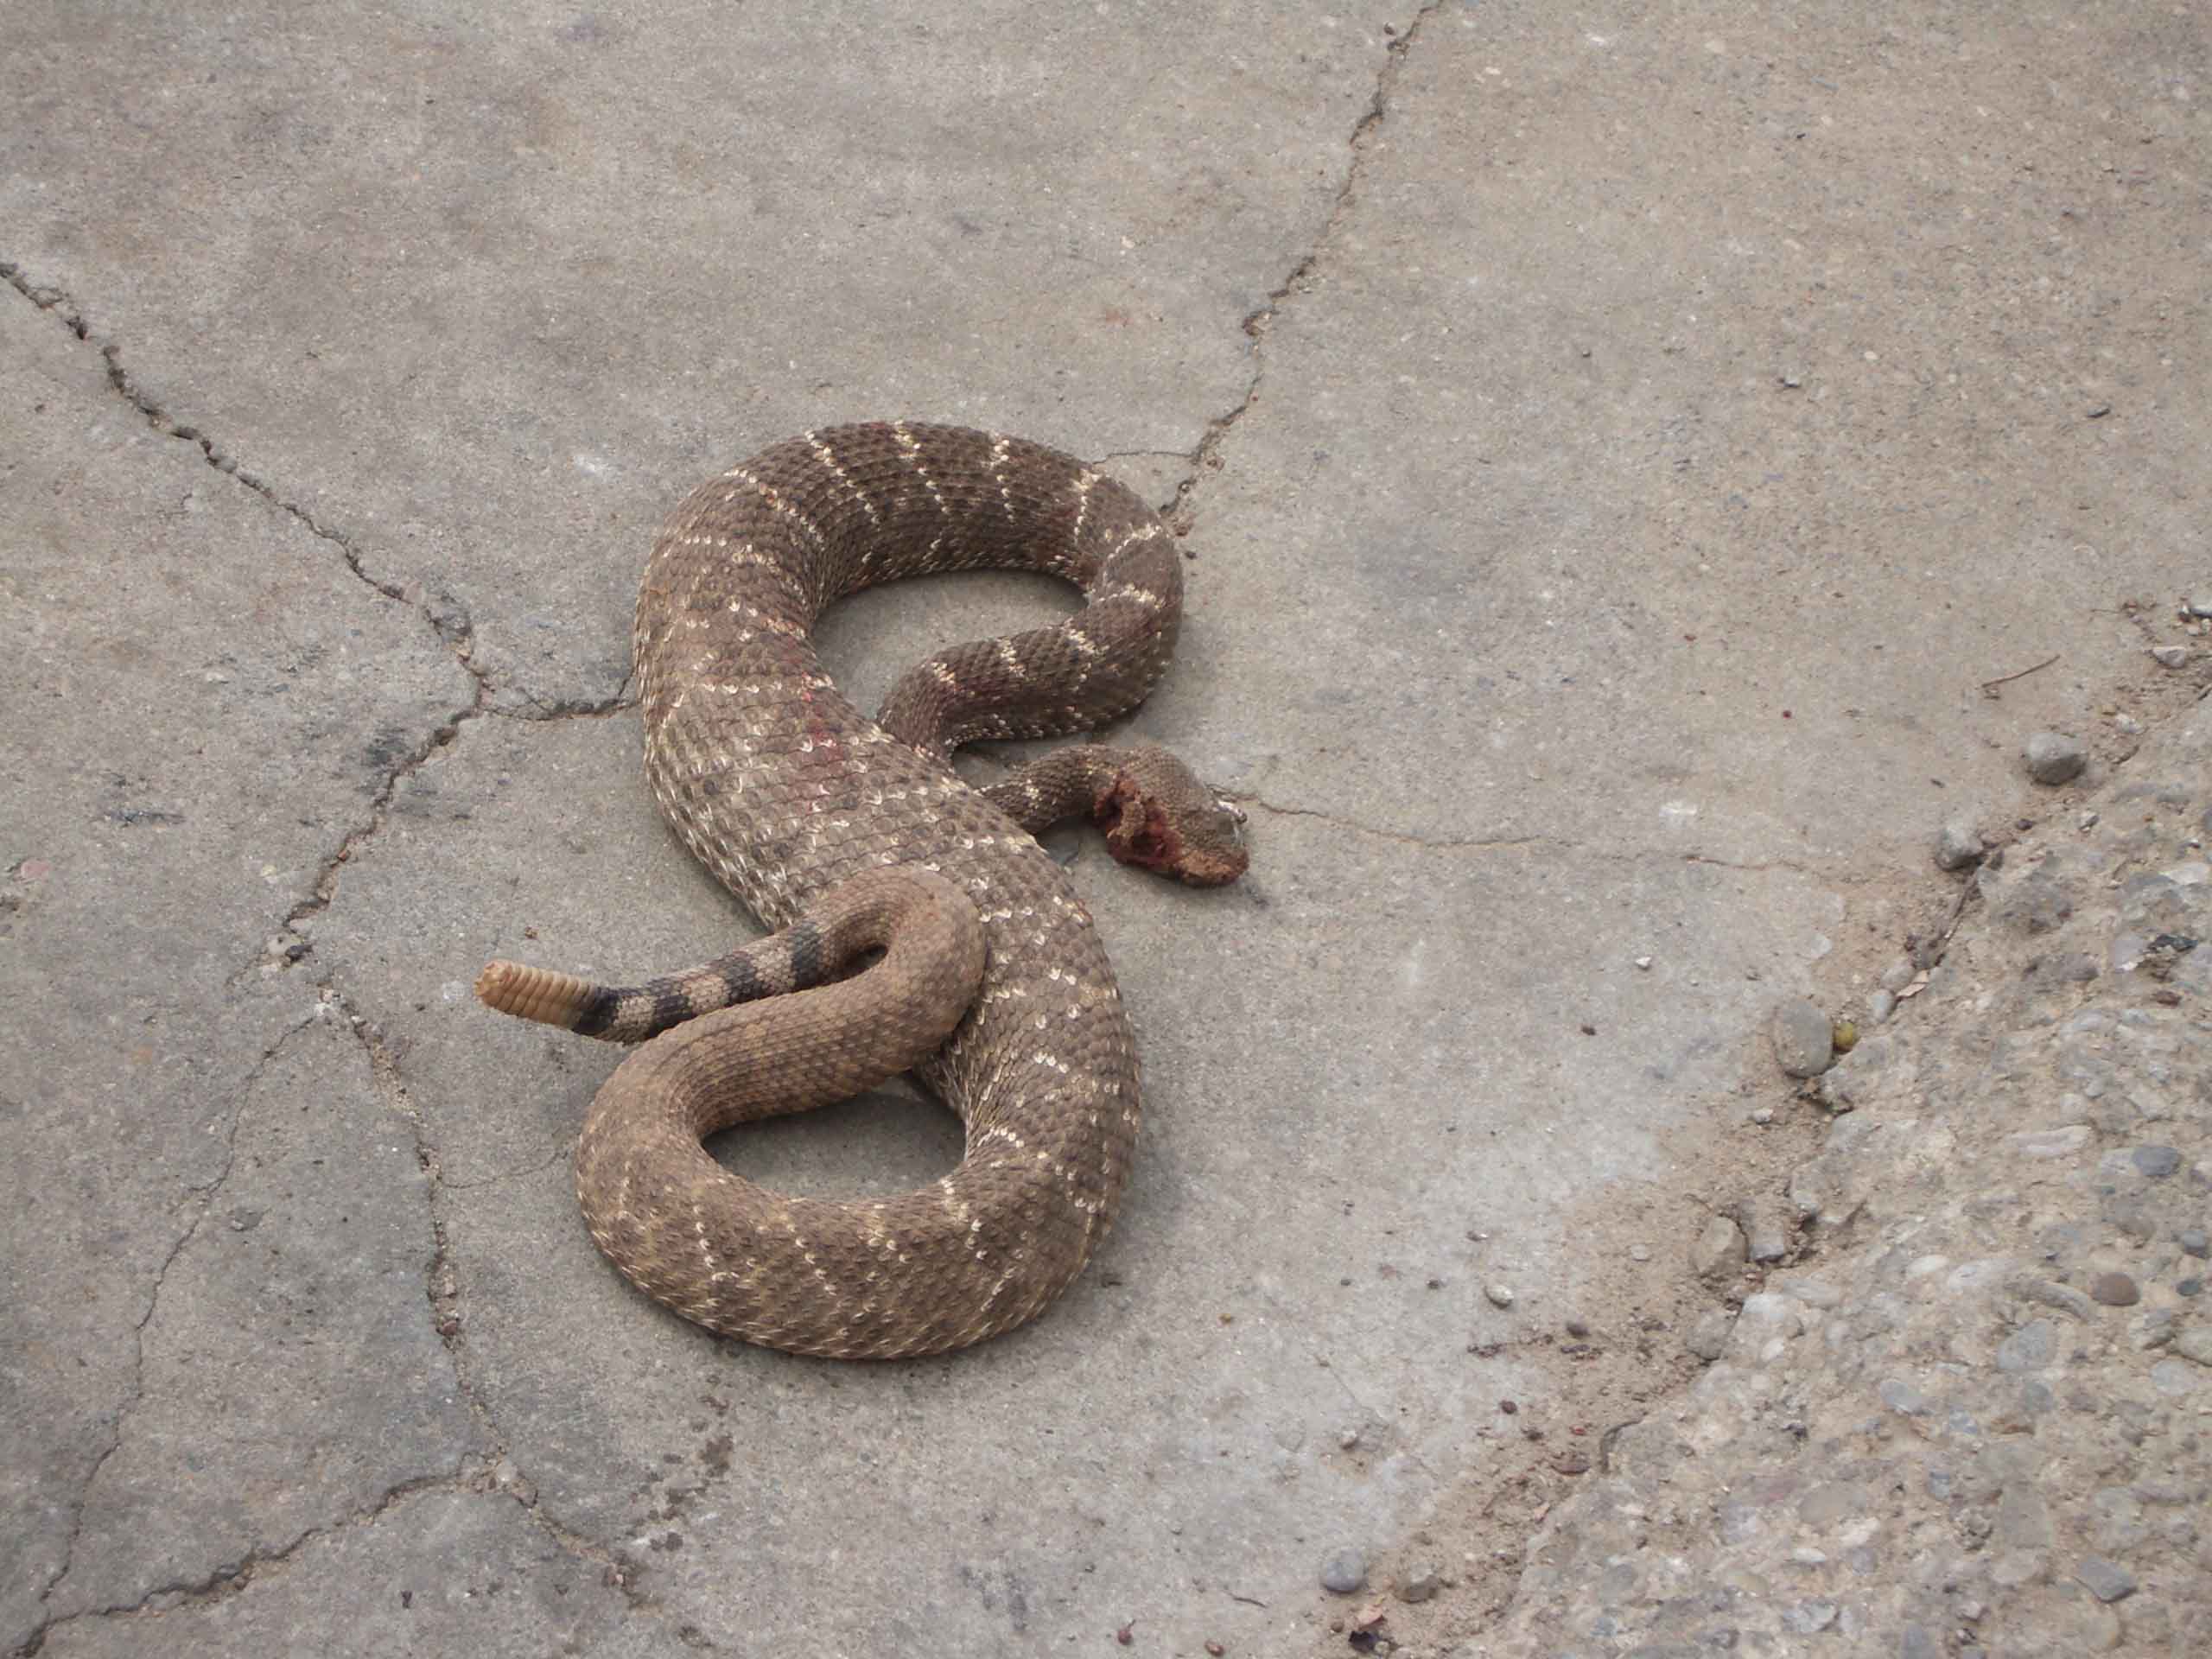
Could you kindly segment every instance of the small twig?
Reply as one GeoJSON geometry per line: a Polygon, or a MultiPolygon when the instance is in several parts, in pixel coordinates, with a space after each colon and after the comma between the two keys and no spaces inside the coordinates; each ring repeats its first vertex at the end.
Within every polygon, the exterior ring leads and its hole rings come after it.
{"type": "Polygon", "coordinates": [[[1993,700],[1999,697],[1997,688],[2009,683],[2021,679],[2054,664],[2061,658],[2056,654],[2029,667],[2013,673],[1980,683],[1980,689],[1985,696],[1993,700]]]}
{"type": "Polygon", "coordinates": [[[1232,1601],[1264,1609],[1269,1605],[1264,1600],[1231,1592],[1228,1592],[1230,1598],[1232,1601]]]}

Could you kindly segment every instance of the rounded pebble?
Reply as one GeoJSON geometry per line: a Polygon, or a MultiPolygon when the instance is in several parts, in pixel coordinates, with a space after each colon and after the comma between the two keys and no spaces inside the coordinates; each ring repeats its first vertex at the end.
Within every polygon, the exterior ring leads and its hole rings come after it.
{"type": "Polygon", "coordinates": [[[2020,1328],[1999,1344],[1995,1357],[1997,1367],[2002,1372],[2013,1373],[2040,1369],[2049,1364],[2056,1353],[2056,1332],[2050,1321],[2038,1319],[2020,1328]]]}
{"type": "Polygon", "coordinates": [[[2123,1599],[2133,1593],[2137,1586],[2133,1576],[2117,1564],[2101,1557],[2088,1557],[2079,1563],[2075,1575],[2100,1601],[2109,1603],[2123,1599]]]}
{"type": "Polygon", "coordinates": [[[1713,1217],[1691,1245],[1688,1254],[1689,1263],[1700,1277],[1719,1278],[1733,1274],[1746,1260],[1746,1240],[1738,1224],[1726,1217],[1713,1217]]]}
{"type": "Polygon", "coordinates": [[[1826,1071],[1834,1061],[1834,1023],[1827,1014],[1809,1001],[1797,999],[1782,1003],[1775,1011],[1772,1025],[1772,1042],[1777,1061],[1785,1074],[1796,1077],[1810,1077],[1826,1071]]]}
{"type": "Polygon", "coordinates": [[[1934,857],[1938,868],[1948,871],[1955,871],[1969,868],[1980,861],[1986,850],[1986,844],[1978,829],[1970,819],[1960,818],[1945,823],[1937,833],[1934,857]]]}
{"type": "Polygon", "coordinates": [[[2171,1176],[2181,1167],[2181,1155],[2176,1148],[2165,1146],[2145,1146],[2134,1148],[2130,1158],[2137,1170],[2147,1178],[2157,1179],[2171,1176]]]}
{"type": "Polygon", "coordinates": [[[2055,785],[2069,782],[2080,775],[2087,764],[2087,747],[2077,739],[2056,732],[2040,731],[2030,735],[2024,747],[2024,756],[2030,776],[2038,783],[2055,785]]]}
{"type": "Polygon", "coordinates": [[[1348,1596],[1357,1593],[1366,1584],[1367,1567],[1363,1553],[1356,1549],[1347,1548],[1332,1552],[1325,1560],[1320,1570],[1320,1583],[1325,1591],[1335,1595],[1348,1596]]]}
{"type": "Polygon", "coordinates": [[[2139,1287],[2129,1274],[2115,1271],[2101,1273],[2092,1281],[2089,1294],[2094,1301],[2107,1306],[2133,1306],[2140,1300],[2139,1287]]]}
{"type": "Polygon", "coordinates": [[[1408,1603],[1420,1603],[1433,1599],[1441,1585],[1440,1573],[1433,1566],[1424,1564],[1414,1568],[1404,1576],[1397,1586],[1396,1593],[1399,1599],[1408,1603]]]}
{"type": "Polygon", "coordinates": [[[1510,1307],[1515,1300],[1515,1293],[1510,1287],[1499,1284],[1493,1284],[1485,1287],[1484,1295],[1493,1305],[1501,1308],[1510,1307]]]}
{"type": "Polygon", "coordinates": [[[1734,1321],[1724,1310],[1713,1309],[1701,1314],[1683,1338],[1686,1351],[1699,1358],[1708,1361],[1717,1360],[1726,1350],[1734,1321]]]}

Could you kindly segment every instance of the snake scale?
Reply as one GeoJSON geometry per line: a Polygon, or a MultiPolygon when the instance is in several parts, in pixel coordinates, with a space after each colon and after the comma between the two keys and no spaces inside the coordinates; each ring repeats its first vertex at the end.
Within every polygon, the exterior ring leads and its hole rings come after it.
{"type": "Polygon", "coordinates": [[[925,1356],[982,1341],[1035,1317],[1071,1281],[1111,1226],[1128,1177],[1142,1114],[1134,1033],[1091,918],[1033,833],[1069,815],[1096,818],[1116,858],[1204,886],[1234,880],[1246,867],[1237,813],[1164,751],[1075,743],[982,790],[961,781],[949,760],[963,741],[1085,732],[1135,708],[1167,666],[1181,616],[1181,564],[1169,529],[1134,493],[1059,452],[991,432],[896,422],[822,429],[775,445],[693,490],[659,532],[638,598],[634,643],[649,785],[680,839],[775,933],[711,963],[621,988],[505,961],[487,965],[476,988],[492,1007],[639,1047],[597,1095],[576,1145],[576,1189],[593,1239],[627,1278],[682,1315],[714,1331],[791,1351],[849,1358],[925,1356]],[[784,1196],[723,1169],[701,1141],[725,1126],[838,1101],[911,1067],[965,1122],[963,1160],[933,1185],[883,1200],[784,1196]],[[1059,624],[942,651],[904,674],[870,721],[832,686],[810,642],[825,606],[870,583],[983,566],[1038,569],[1076,583],[1085,603],[1059,624]]]}

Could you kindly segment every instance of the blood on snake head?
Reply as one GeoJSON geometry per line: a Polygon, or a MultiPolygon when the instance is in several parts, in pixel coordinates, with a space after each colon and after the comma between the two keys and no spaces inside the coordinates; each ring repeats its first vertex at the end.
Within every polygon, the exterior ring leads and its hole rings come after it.
{"type": "Polygon", "coordinates": [[[1181,760],[1162,749],[1143,747],[1128,751],[1127,760],[1093,804],[1093,816],[1104,833],[1109,853],[1122,862],[1169,875],[1192,886],[1217,886],[1234,881],[1245,872],[1249,860],[1242,839],[1243,810],[1201,782],[1181,760]]]}

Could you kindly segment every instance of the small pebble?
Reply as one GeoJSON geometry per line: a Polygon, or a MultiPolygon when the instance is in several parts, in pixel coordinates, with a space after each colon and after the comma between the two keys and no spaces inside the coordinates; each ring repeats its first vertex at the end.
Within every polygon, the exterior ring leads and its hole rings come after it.
{"type": "Polygon", "coordinates": [[[1348,1427],[1341,1431],[1338,1437],[1338,1443],[1342,1449],[1349,1450],[1357,1446],[1361,1440],[1358,1429],[1348,1427]]]}
{"type": "Polygon", "coordinates": [[[1515,1300],[1515,1294],[1512,1289],[1501,1284],[1493,1284],[1485,1287],[1484,1294],[1491,1303],[1500,1308],[1510,1307],[1515,1300]]]}
{"type": "Polygon", "coordinates": [[[1823,1630],[1834,1622],[1838,1615],[1838,1609],[1834,1604],[1823,1601],[1808,1600],[1784,1609],[1782,1614],[1782,1623],[1794,1632],[1808,1634],[1823,1630]]]}
{"type": "Polygon", "coordinates": [[[2181,1167],[2181,1154],[2172,1147],[2152,1145],[2135,1147],[2131,1154],[2131,1160],[2138,1171],[2147,1178],[2158,1179],[2171,1176],[2181,1167]]]}
{"type": "Polygon", "coordinates": [[[1995,1360],[1998,1370],[2010,1374],[2038,1370],[2049,1364],[2056,1354],[2056,1332],[2050,1321],[2038,1319],[2018,1329],[1998,1345],[1995,1360]]]}
{"type": "Polygon", "coordinates": [[[2119,1601],[2133,1594],[2137,1586],[2131,1574],[2117,1564],[2101,1557],[2084,1558],[2077,1567],[2075,1575],[2101,1602],[2110,1603],[2119,1601]]]}
{"type": "Polygon", "coordinates": [[[1879,1024],[1888,1020],[1897,1006],[1897,997],[1886,989],[1878,989],[1868,998],[1868,1013],[1870,1023],[1879,1024]]]}
{"type": "Polygon", "coordinates": [[[1651,1253],[1648,1247],[1641,1244],[1630,1246],[1629,1253],[1630,1259],[1637,1262],[1649,1262],[1651,1259],[1651,1253]]]}
{"type": "Polygon", "coordinates": [[[1335,1595],[1348,1596],[1357,1593],[1366,1584],[1367,1567],[1363,1554],[1357,1549],[1346,1548],[1335,1551],[1326,1558],[1320,1570],[1320,1583],[1325,1591],[1335,1595]]]}
{"type": "Polygon", "coordinates": [[[1761,1106],[1753,1109],[1750,1116],[1751,1121],[1756,1124],[1764,1125],[1770,1124],[1774,1119],[1775,1114],[1771,1107],[1761,1106]]]}
{"type": "Polygon", "coordinates": [[[1655,960],[1651,956],[1646,955],[1633,958],[1633,965],[1641,970],[1649,970],[1655,960]]]}
{"type": "Polygon", "coordinates": [[[1735,1221],[1725,1217],[1713,1217],[1689,1248],[1688,1259],[1693,1269],[1701,1277],[1711,1279],[1728,1277],[1742,1267],[1746,1258],[1746,1240],[1735,1221]]]}
{"type": "Polygon", "coordinates": [[[1408,1603],[1421,1603],[1433,1598],[1441,1586],[1440,1574],[1433,1566],[1424,1564],[1413,1568],[1398,1584],[1396,1592],[1399,1600],[1408,1603]]]}
{"type": "Polygon", "coordinates": [[[1683,1338],[1685,1350],[1698,1358],[1708,1361],[1717,1360],[1726,1349],[1733,1324],[1733,1319],[1723,1310],[1713,1309],[1700,1315],[1683,1338]]]}
{"type": "Polygon", "coordinates": [[[2024,747],[2024,756],[2030,776],[2038,783],[2053,785],[2064,784],[2081,775],[2088,757],[2086,747],[2075,738],[2056,732],[2040,731],[2031,735],[2024,747]]]}
{"type": "Polygon", "coordinates": [[[1935,849],[1935,861],[1939,868],[1948,871],[1965,869],[1980,861],[1986,850],[1985,841],[1971,819],[1959,818],[1945,823],[1938,832],[1935,849]]]}
{"type": "Polygon", "coordinates": [[[2190,599],[2185,607],[2187,614],[2193,618],[2212,618],[2212,596],[2198,595],[2190,599]]]}
{"type": "Polygon", "coordinates": [[[2186,1329],[2172,1340],[2172,1347],[2177,1354],[2199,1365],[2212,1367],[2212,1325],[2197,1325],[2186,1329]]]}
{"type": "Polygon", "coordinates": [[[1778,1064],[1787,1076],[1808,1078],[1826,1071],[1834,1062],[1834,1023],[1827,1013],[1808,1001],[1795,999],[1779,1005],[1772,1020],[1771,1039],[1778,1064]]]}
{"type": "Polygon", "coordinates": [[[2183,1230],[2177,1236],[2177,1242],[2184,1253],[2201,1259],[2212,1255],[2212,1237],[2202,1229],[2191,1227],[2183,1230]]]}
{"type": "Polygon", "coordinates": [[[1569,1319],[1565,1322],[1564,1328],[1567,1334],[1578,1338],[1586,1338],[1590,1334],[1590,1328],[1586,1322],[1579,1319],[1569,1319]]]}
{"type": "Polygon", "coordinates": [[[1789,1236],[1777,1218],[1764,1213],[1754,1213],[1745,1232],[1749,1257],[1753,1262],[1768,1263],[1784,1259],[1789,1250],[1789,1236]]]}
{"type": "Polygon", "coordinates": [[[2152,647],[2149,652],[2159,664],[2169,669],[2180,669],[2186,665],[2190,654],[2187,647],[2177,645],[2164,645],[2152,647]]]}
{"type": "Polygon", "coordinates": [[[2140,1300],[2140,1294],[2137,1282],[2128,1274],[2114,1271],[2099,1274],[2091,1282],[2090,1295],[2098,1303],[2110,1306],[2133,1306],[2140,1300]]]}

